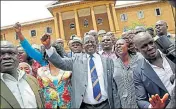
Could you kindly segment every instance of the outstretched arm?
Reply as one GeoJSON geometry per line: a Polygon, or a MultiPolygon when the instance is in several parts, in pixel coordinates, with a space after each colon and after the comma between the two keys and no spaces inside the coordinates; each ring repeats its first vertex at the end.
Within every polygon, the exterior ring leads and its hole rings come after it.
{"type": "Polygon", "coordinates": [[[20,43],[23,48],[27,54],[29,56],[38,62],[43,66],[47,65],[47,63],[44,59],[42,53],[34,49],[25,38],[22,33],[21,30],[21,25],[18,23],[17,22],[14,26],[14,30],[15,30],[17,36],[19,37],[20,43]]]}

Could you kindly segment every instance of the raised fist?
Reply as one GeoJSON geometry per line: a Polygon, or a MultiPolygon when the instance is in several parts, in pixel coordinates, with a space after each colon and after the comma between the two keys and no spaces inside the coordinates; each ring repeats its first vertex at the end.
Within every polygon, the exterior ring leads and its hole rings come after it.
{"type": "Polygon", "coordinates": [[[13,26],[16,33],[22,32],[21,31],[21,26],[19,22],[18,22],[13,26]]]}

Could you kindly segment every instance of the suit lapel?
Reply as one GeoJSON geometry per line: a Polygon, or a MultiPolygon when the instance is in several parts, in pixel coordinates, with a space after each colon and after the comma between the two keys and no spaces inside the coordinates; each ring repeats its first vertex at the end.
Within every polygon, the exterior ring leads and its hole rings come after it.
{"type": "Polygon", "coordinates": [[[34,93],[36,99],[37,105],[39,108],[42,108],[42,103],[40,95],[42,93],[39,93],[39,89],[35,83],[32,79],[32,77],[31,79],[28,75],[26,79],[26,80],[30,86],[32,90],[34,93]]]}
{"type": "Polygon", "coordinates": [[[101,58],[102,63],[103,67],[103,73],[104,79],[105,87],[107,87],[107,59],[102,57],[103,56],[100,56],[101,58]]]}
{"type": "Polygon", "coordinates": [[[142,69],[145,71],[143,72],[144,74],[145,75],[150,79],[162,89],[167,92],[168,92],[164,85],[156,73],[150,65],[144,60],[142,67],[142,69]]]}
{"type": "Polygon", "coordinates": [[[0,78],[1,90],[1,96],[8,101],[9,104],[14,108],[21,108],[18,102],[15,97],[10,90],[2,80],[0,78]]]}

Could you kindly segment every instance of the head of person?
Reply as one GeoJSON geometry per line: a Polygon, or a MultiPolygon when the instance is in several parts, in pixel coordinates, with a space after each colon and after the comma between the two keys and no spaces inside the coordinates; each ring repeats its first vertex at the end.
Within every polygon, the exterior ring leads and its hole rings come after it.
{"type": "Polygon", "coordinates": [[[128,46],[128,50],[130,54],[135,54],[136,53],[136,49],[134,45],[133,40],[132,40],[135,35],[135,31],[131,31],[133,30],[125,32],[122,34],[122,40],[123,38],[126,42],[128,46]]]}
{"type": "Polygon", "coordinates": [[[161,20],[157,21],[155,25],[155,29],[156,35],[160,36],[165,35],[167,35],[167,31],[168,27],[166,22],[164,20],[161,20]]]}
{"type": "Polygon", "coordinates": [[[84,38],[84,43],[83,41],[85,52],[90,55],[94,54],[96,51],[96,44],[97,46],[96,42],[95,37],[91,35],[86,35],[84,38]]]}
{"type": "Polygon", "coordinates": [[[18,55],[20,62],[28,62],[28,57],[26,53],[22,47],[20,46],[16,49],[18,49],[18,55]]]}
{"type": "Polygon", "coordinates": [[[115,36],[114,32],[107,32],[106,35],[111,37],[111,38],[113,45],[115,45],[117,40],[117,38],[115,36]]]}
{"type": "Polygon", "coordinates": [[[28,74],[32,74],[32,70],[31,66],[27,63],[25,62],[21,62],[21,64],[20,62],[18,67],[21,71],[22,70],[28,74]]]}
{"type": "Polygon", "coordinates": [[[125,40],[126,39],[121,39],[123,38],[119,39],[118,39],[115,45],[115,51],[116,53],[120,58],[123,57],[128,54],[128,45],[125,40]]]}
{"type": "Polygon", "coordinates": [[[56,40],[56,43],[63,45],[61,46],[64,47],[64,40],[60,38],[56,40]]]}
{"type": "Polygon", "coordinates": [[[102,43],[102,47],[104,51],[108,50],[112,50],[112,46],[113,46],[112,40],[110,36],[104,35],[106,36],[103,36],[101,43],[102,41],[101,45],[102,43]]]}
{"type": "Polygon", "coordinates": [[[1,49],[0,55],[1,53],[0,57],[1,69],[1,73],[6,73],[11,74],[15,71],[17,70],[19,64],[18,51],[17,49],[11,42],[7,41],[1,41],[0,44],[1,42],[0,51],[1,49]]]}
{"type": "Polygon", "coordinates": [[[98,36],[103,37],[105,34],[106,36],[106,31],[104,30],[99,30],[98,32],[98,36]]]}
{"type": "Polygon", "coordinates": [[[155,37],[154,29],[151,27],[149,27],[145,30],[153,37],[155,37]]]}
{"type": "Polygon", "coordinates": [[[83,49],[82,40],[78,37],[74,37],[71,44],[71,48],[73,53],[81,53],[83,49]]]}
{"type": "Polygon", "coordinates": [[[96,43],[97,45],[99,41],[98,40],[98,35],[97,31],[93,30],[90,30],[88,33],[88,35],[94,36],[96,41],[96,43]]]}
{"type": "Polygon", "coordinates": [[[70,50],[72,51],[72,45],[71,47],[72,41],[73,40],[69,40],[68,45],[70,50]]]}
{"type": "MultiPolygon", "coordinates": [[[[56,51],[63,59],[64,55],[64,49],[61,44],[56,44],[58,43],[54,42],[50,45],[55,48],[56,51]]],[[[49,61],[48,56],[48,54],[47,56],[46,51],[44,51],[44,58],[49,64],[53,64],[49,61]]]]}
{"type": "Polygon", "coordinates": [[[155,44],[154,40],[151,35],[147,32],[141,32],[137,34],[136,35],[133,39],[135,46],[138,50],[147,60],[151,60],[156,59],[156,58],[158,54],[157,48],[155,44]]]}
{"type": "Polygon", "coordinates": [[[31,66],[33,74],[37,74],[38,67],[39,69],[41,66],[37,61],[33,59],[32,61],[32,65],[31,66]]]}
{"type": "Polygon", "coordinates": [[[134,30],[135,32],[135,34],[142,32],[145,32],[146,30],[147,29],[143,26],[136,26],[134,30]]]}

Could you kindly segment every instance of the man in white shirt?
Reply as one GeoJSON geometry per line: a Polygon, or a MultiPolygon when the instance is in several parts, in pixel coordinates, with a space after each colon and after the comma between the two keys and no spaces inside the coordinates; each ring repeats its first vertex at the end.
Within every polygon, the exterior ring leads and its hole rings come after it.
{"type": "MultiPolygon", "coordinates": [[[[86,53],[80,53],[80,54],[68,59],[69,58],[61,58],[50,45],[50,37],[46,39],[41,38],[41,43],[45,46],[47,54],[48,54],[50,62],[51,62],[57,67],[64,70],[71,71],[72,71],[72,76],[71,83],[72,81],[71,107],[74,108],[113,108],[114,106],[113,97],[112,99],[113,94],[116,95],[116,93],[113,93],[113,86],[114,86],[112,78],[113,69],[113,65],[112,60],[105,58],[101,57],[100,55],[96,53],[96,41],[93,35],[85,35],[83,45],[86,53]]],[[[120,106],[120,104],[119,100],[115,102],[119,104],[120,106]]]]}
{"type": "Polygon", "coordinates": [[[173,96],[172,93],[174,89],[175,85],[171,83],[170,79],[175,72],[175,64],[161,53],[157,48],[151,35],[147,32],[139,32],[133,39],[135,45],[139,52],[143,55],[145,59],[140,61],[134,72],[134,80],[136,92],[137,99],[137,103],[140,109],[141,108],[157,108],[161,109],[166,108],[174,108],[172,107],[168,107],[167,106],[173,96]]]}
{"type": "Polygon", "coordinates": [[[1,43],[0,50],[1,50],[0,54],[1,72],[1,80],[0,78],[1,86],[1,94],[0,92],[1,98],[1,108],[42,108],[43,106],[41,98],[39,93],[39,89],[38,84],[35,78],[18,69],[17,69],[19,64],[18,53],[17,48],[11,43],[7,41],[1,41],[1,43]]]}

